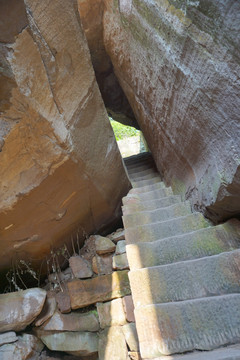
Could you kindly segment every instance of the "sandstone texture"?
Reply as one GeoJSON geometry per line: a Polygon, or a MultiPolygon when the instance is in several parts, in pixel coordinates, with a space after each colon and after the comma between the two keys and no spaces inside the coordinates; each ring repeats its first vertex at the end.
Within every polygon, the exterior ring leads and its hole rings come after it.
{"type": "Polygon", "coordinates": [[[107,275],[102,275],[91,279],[83,280],[73,280],[67,284],[69,292],[71,303],[71,308],[76,309],[84,307],[94,303],[107,301],[127,295],[131,294],[130,287],[128,277],[128,271],[116,271],[111,274],[107,275]]]}
{"type": "Polygon", "coordinates": [[[92,333],[88,332],[64,332],[60,333],[45,335],[41,336],[41,339],[46,346],[51,350],[58,351],[62,351],[78,356],[85,356],[93,354],[98,351],[98,338],[97,334],[92,333]]]}
{"type": "Polygon", "coordinates": [[[112,327],[105,329],[101,334],[100,332],[99,341],[99,360],[126,360],[128,355],[127,346],[123,332],[122,327],[120,326],[112,326],[112,327]]]}
{"type": "Polygon", "coordinates": [[[103,19],[104,37],[104,44],[113,64],[114,71],[131,105],[140,127],[143,132],[158,168],[166,183],[172,186],[175,193],[181,193],[190,200],[196,209],[203,212],[216,222],[232,217],[240,212],[240,168],[239,117],[240,93],[239,76],[240,2],[228,0],[191,1],[155,0],[104,0],[105,7],[103,19]]]}
{"type": "Polygon", "coordinates": [[[42,310],[45,301],[46,295],[46,291],[42,289],[37,288],[34,288],[23,291],[21,291],[5,294],[0,294],[0,332],[4,332],[12,330],[16,331],[20,331],[25,329],[28,325],[32,323],[42,310]]]}
{"type": "Polygon", "coordinates": [[[114,117],[114,119],[124,124],[129,124],[138,127],[138,125],[128,101],[119,83],[114,71],[110,58],[105,50],[103,38],[103,26],[104,0],[78,0],[78,8],[83,28],[84,29],[90,52],[93,66],[98,84],[106,107],[110,116],[114,117]]]}
{"type": "Polygon", "coordinates": [[[40,354],[43,349],[44,345],[41,340],[36,337],[36,336],[29,334],[23,334],[18,337],[18,341],[11,343],[6,344],[0,347],[0,359],[3,360],[28,360],[26,359],[36,360],[40,358],[40,354]]]}
{"type": "Polygon", "coordinates": [[[42,325],[40,329],[46,331],[61,331],[82,332],[87,331],[94,332],[99,330],[99,324],[97,316],[93,313],[82,313],[73,312],[69,314],[62,314],[56,311],[48,322],[42,325]]]}
{"type": "Polygon", "coordinates": [[[69,260],[69,264],[74,276],[77,278],[90,278],[93,274],[90,263],[86,260],[80,256],[72,256],[69,260]]]}
{"type": "Polygon", "coordinates": [[[37,2],[33,0],[3,0],[0,6],[0,31],[1,35],[0,52],[1,69],[0,74],[1,95],[0,104],[0,222],[1,256],[0,269],[5,269],[16,259],[33,259],[40,262],[50,251],[53,246],[59,247],[77,235],[81,241],[84,232],[90,234],[115,221],[120,215],[120,199],[130,186],[122,162],[107,114],[97,85],[85,36],[81,27],[76,0],[68,2],[62,0],[37,2]]]}

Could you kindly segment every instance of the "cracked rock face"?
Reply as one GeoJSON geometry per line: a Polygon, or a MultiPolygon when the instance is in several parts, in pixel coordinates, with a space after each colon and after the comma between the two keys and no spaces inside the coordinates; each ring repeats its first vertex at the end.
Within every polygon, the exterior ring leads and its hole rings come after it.
{"type": "Polygon", "coordinates": [[[0,80],[1,89],[0,94],[0,216],[1,259],[0,269],[7,268],[13,259],[42,260],[53,246],[60,247],[78,232],[81,239],[82,232],[91,233],[118,217],[120,213],[119,205],[122,195],[128,191],[129,185],[117,146],[95,78],[86,41],[80,23],[76,1],[66,2],[62,0],[37,2],[32,0],[3,0],[1,4],[0,15],[8,19],[7,31],[4,21],[0,21],[1,26],[0,61],[1,65],[0,80]]]}
{"type": "Polygon", "coordinates": [[[240,6],[239,1],[221,0],[198,1],[148,0],[104,0],[105,8],[103,19],[104,35],[104,44],[113,64],[115,73],[129,101],[150,148],[159,170],[167,184],[172,186],[176,193],[183,193],[189,198],[196,209],[208,213],[209,217],[215,221],[220,221],[240,214],[240,169],[239,114],[240,96],[239,74],[240,6]]]}

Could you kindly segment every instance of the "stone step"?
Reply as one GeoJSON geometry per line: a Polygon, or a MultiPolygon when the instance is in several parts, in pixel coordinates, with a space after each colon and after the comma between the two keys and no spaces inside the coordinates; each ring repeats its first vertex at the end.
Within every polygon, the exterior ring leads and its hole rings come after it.
{"type": "Polygon", "coordinates": [[[172,195],[174,196],[169,196],[164,198],[151,200],[129,205],[126,205],[122,207],[123,215],[131,214],[132,213],[146,211],[150,211],[164,207],[165,207],[169,206],[173,204],[180,203],[181,201],[181,196],[179,195],[172,195]]]}
{"type": "Polygon", "coordinates": [[[133,187],[137,187],[149,185],[156,184],[154,183],[160,182],[162,181],[161,177],[158,175],[150,179],[144,180],[135,181],[131,181],[133,187]]]}
{"type": "Polygon", "coordinates": [[[147,192],[164,188],[167,188],[163,182],[159,182],[151,185],[148,185],[140,187],[132,188],[129,192],[129,194],[140,194],[146,192],[147,192]]]}
{"type": "MultiPolygon", "coordinates": [[[[214,350],[208,351],[194,351],[190,353],[186,354],[179,354],[168,356],[162,356],[152,359],[151,360],[239,360],[240,358],[240,344],[236,344],[238,345],[232,345],[214,350]]],[[[151,359],[143,359],[142,357],[142,360],[149,360],[151,359]]]]}
{"type": "Polygon", "coordinates": [[[153,304],[140,307],[135,310],[136,323],[140,346],[140,350],[142,358],[152,359],[162,355],[167,355],[189,351],[198,350],[211,350],[225,345],[240,342],[240,294],[225,295],[163,304],[153,304]]]}
{"type": "Polygon", "coordinates": [[[124,162],[129,164],[130,163],[141,162],[145,160],[145,159],[149,159],[150,157],[152,160],[152,156],[150,152],[144,152],[142,153],[141,153],[127,157],[124,158],[124,162]]]}
{"type": "Polygon", "coordinates": [[[149,162],[151,163],[137,165],[129,167],[128,165],[127,169],[128,175],[136,174],[143,171],[150,170],[155,170],[156,172],[156,167],[154,163],[153,162],[149,162]]]}
{"type": "Polygon", "coordinates": [[[240,247],[240,236],[227,222],[226,224],[205,228],[192,232],[152,242],[136,244],[131,244],[127,246],[127,254],[130,267],[132,270],[142,268],[168,264],[170,263],[189,260],[231,251],[240,247]]]}
{"type": "Polygon", "coordinates": [[[145,192],[141,194],[134,194],[130,193],[125,197],[123,197],[122,201],[123,205],[128,205],[135,204],[141,202],[152,200],[159,199],[169,196],[173,195],[172,190],[171,188],[161,188],[163,189],[152,190],[154,191],[145,192]]]}
{"type": "Polygon", "coordinates": [[[181,301],[211,296],[215,296],[232,293],[240,293],[240,250],[234,250],[234,251],[223,253],[209,257],[207,257],[165,265],[152,267],[130,271],[129,276],[135,308],[141,306],[159,303],[164,303],[176,301],[181,301]]]}
{"type": "Polygon", "coordinates": [[[125,235],[126,243],[128,244],[146,242],[150,242],[185,233],[194,231],[203,228],[210,226],[210,223],[199,213],[195,213],[189,215],[176,218],[160,222],[150,224],[142,225],[125,229],[125,235]]]}
{"type": "Polygon", "coordinates": [[[140,224],[142,225],[152,223],[154,222],[167,220],[173,218],[187,215],[191,213],[191,207],[189,202],[183,202],[185,203],[180,203],[174,204],[168,207],[157,209],[157,210],[141,212],[125,215],[122,217],[125,229],[126,228],[135,227],[139,225],[140,224]]]}
{"type": "Polygon", "coordinates": [[[146,180],[151,179],[155,177],[159,177],[159,175],[156,171],[152,170],[147,172],[149,173],[148,174],[138,175],[135,174],[135,176],[129,175],[130,180],[135,182],[138,181],[146,180]]]}
{"type": "Polygon", "coordinates": [[[155,165],[154,160],[151,158],[147,158],[142,161],[128,162],[124,162],[126,167],[127,167],[127,169],[131,170],[136,168],[148,165],[150,165],[154,167],[155,165]]]}
{"type": "Polygon", "coordinates": [[[158,174],[156,170],[152,168],[147,169],[142,171],[139,171],[135,173],[129,174],[129,176],[131,179],[135,179],[141,177],[143,177],[147,175],[158,174]]]}

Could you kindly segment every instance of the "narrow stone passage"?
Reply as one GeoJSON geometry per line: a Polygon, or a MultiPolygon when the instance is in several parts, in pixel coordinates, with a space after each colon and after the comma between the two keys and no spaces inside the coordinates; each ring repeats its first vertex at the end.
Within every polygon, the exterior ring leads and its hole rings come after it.
{"type": "MultiPolygon", "coordinates": [[[[123,221],[125,229],[126,248],[130,269],[129,277],[135,309],[136,324],[140,345],[140,351],[143,359],[165,359],[165,355],[195,351],[183,357],[187,359],[217,359],[231,359],[240,358],[240,345],[230,346],[215,350],[220,347],[240,342],[240,286],[239,282],[240,268],[239,258],[240,254],[239,246],[240,242],[240,222],[234,219],[220,225],[214,226],[200,213],[192,212],[189,201],[183,201],[179,195],[174,195],[171,189],[165,186],[155,167],[153,159],[149,153],[144,153],[124,159],[133,188],[123,200],[123,221]],[[206,354],[203,350],[213,350],[206,354]]],[[[173,355],[171,359],[179,359],[178,355],[173,355]]]]}

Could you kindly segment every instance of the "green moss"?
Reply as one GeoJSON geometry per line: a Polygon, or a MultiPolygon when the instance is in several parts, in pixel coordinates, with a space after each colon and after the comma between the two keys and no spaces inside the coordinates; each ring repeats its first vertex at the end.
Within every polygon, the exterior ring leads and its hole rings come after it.
{"type": "Polygon", "coordinates": [[[117,141],[125,139],[130,137],[137,136],[139,133],[139,131],[132,127],[124,125],[116,121],[112,120],[110,120],[115,136],[115,137],[117,141]]]}

